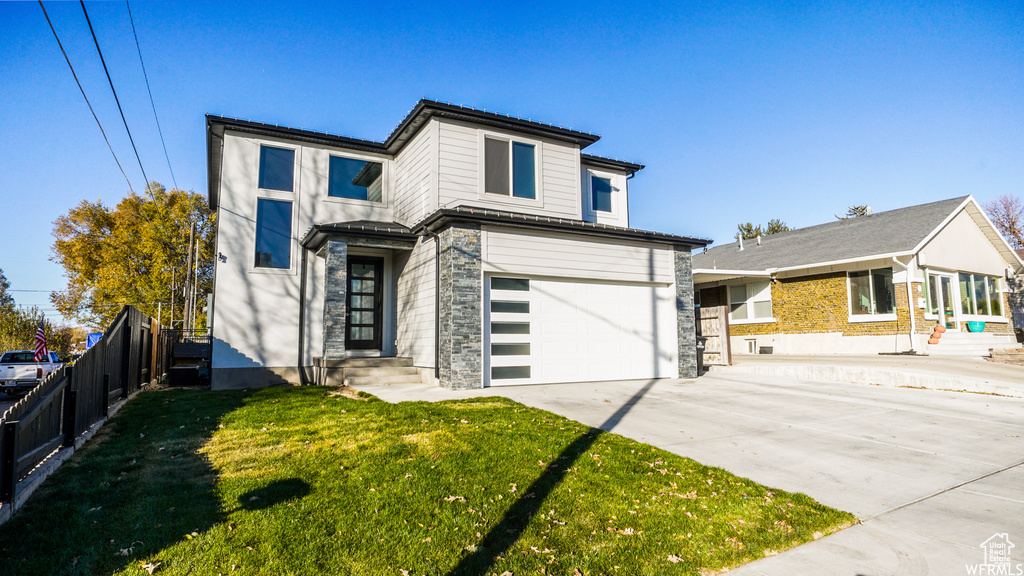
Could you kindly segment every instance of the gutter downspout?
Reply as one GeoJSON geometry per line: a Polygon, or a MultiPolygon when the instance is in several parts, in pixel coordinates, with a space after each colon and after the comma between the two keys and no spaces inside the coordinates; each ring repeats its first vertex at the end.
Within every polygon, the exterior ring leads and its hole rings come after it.
{"type": "Polygon", "coordinates": [[[914,308],[912,290],[912,282],[909,264],[904,264],[895,257],[892,257],[893,262],[900,265],[904,270],[906,274],[906,280],[908,303],[908,308],[910,328],[910,351],[916,354],[915,343],[916,329],[914,308]]]}
{"type": "Polygon", "coordinates": [[[305,326],[305,297],[307,277],[307,261],[308,249],[302,246],[302,252],[300,274],[299,307],[298,324],[298,345],[297,366],[299,374],[300,385],[305,386],[310,385],[303,363],[304,356],[305,326]]]}

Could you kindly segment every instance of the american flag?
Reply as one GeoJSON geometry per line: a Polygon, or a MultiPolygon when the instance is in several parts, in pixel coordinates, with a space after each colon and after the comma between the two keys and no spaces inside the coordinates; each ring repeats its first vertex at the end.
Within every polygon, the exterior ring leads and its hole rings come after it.
{"type": "Polygon", "coordinates": [[[41,319],[35,335],[35,353],[34,358],[35,362],[39,362],[48,356],[48,352],[46,344],[46,340],[43,322],[41,319]]]}

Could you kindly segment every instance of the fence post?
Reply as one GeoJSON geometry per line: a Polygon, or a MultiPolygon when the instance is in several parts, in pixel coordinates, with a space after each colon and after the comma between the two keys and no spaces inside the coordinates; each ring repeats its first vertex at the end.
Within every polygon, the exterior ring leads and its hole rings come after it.
{"type": "Polygon", "coordinates": [[[103,385],[102,387],[103,399],[102,406],[103,404],[104,417],[109,417],[109,404],[110,382],[110,374],[105,373],[103,377],[103,385]]]}
{"type": "Polygon", "coordinates": [[[76,424],[77,408],[77,391],[73,390],[69,388],[65,388],[63,423],[64,439],[63,446],[68,447],[73,446],[75,438],[77,434],[76,424]]]}
{"type": "Polygon", "coordinates": [[[18,421],[13,421],[4,424],[3,428],[0,432],[0,452],[3,456],[0,462],[0,502],[13,503],[15,494],[17,479],[16,473],[18,457],[16,453],[18,421]]]}

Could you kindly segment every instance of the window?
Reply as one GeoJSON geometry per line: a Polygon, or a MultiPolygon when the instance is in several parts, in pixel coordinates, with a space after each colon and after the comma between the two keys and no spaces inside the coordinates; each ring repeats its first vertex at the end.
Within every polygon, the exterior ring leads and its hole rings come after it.
{"type": "Polygon", "coordinates": [[[524,143],[485,137],[484,144],[485,169],[484,180],[485,192],[500,195],[513,197],[529,199],[536,199],[536,172],[535,145],[524,143]]]}
{"type": "Polygon", "coordinates": [[[529,279],[512,278],[492,277],[491,280],[491,286],[493,290],[530,291],[529,279]]]}
{"type": "Polygon", "coordinates": [[[377,202],[382,202],[382,180],[383,164],[379,162],[373,162],[335,156],[331,156],[329,162],[329,173],[328,196],[377,202]]]}
{"type": "Polygon", "coordinates": [[[591,182],[592,208],[595,211],[612,212],[612,187],[610,179],[591,175],[591,182]]]}
{"type": "Polygon", "coordinates": [[[291,202],[259,198],[257,202],[255,266],[263,268],[290,268],[291,230],[291,202]]]}
{"type": "Polygon", "coordinates": [[[998,278],[966,273],[959,273],[959,283],[962,313],[969,315],[985,315],[1002,316],[1001,297],[998,291],[998,278]]]}
{"type": "Polygon", "coordinates": [[[294,150],[261,145],[260,150],[259,183],[259,188],[292,192],[293,186],[294,150]]]}
{"type": "Polygon", "coordinates": [[[892,268],[887,268],[849,273],[850,316],[865,315],[883,315],[895,313],[895,294],[892,279],[892,268]]]}
{"type": "Polygon", "coordinates": [[[752,320],[763,320],[772,318],[772,310],[770,282],[764,281],[750,284],[729,287],[730,320],[740,322],[752,320]]]}

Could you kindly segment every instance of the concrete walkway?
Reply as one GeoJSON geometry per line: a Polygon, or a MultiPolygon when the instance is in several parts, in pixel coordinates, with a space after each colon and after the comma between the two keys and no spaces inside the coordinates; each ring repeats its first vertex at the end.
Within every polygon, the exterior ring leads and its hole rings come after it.
{"type": "Polygon", "coordinates": [[[966,566],[985,561],[979,545],[996,533],[1005,533],[1016,545],[1013,563],[1024,563],[1024,399],[844,383],[803,381],[762,375],[711,373],[697,380],[666,380],[507,387],[456,393],[421,384],[361,387],[386,401],[437,400],[497,394],[598,427],[624,405],[630,409],[607,429],[781,489],[806,493],[826,505],[849,511],[861,518],[863,523],[781,554],[739,567],[730,575],[810,575],[865,576],[903,574],[968,574],[966,566]]]}
{"type": "Polygon", "coordinates": [[[727,367],[711,367],[710,371],[717,373],[745,373],[839,382],[851,382],[889,386],[896,386],[985,393],[1024,398],[1024,367],[991,362],[978,358],[963,358],[928,356],[881,355],[858,356],[733,355],[734,365],[727,367]]]}

